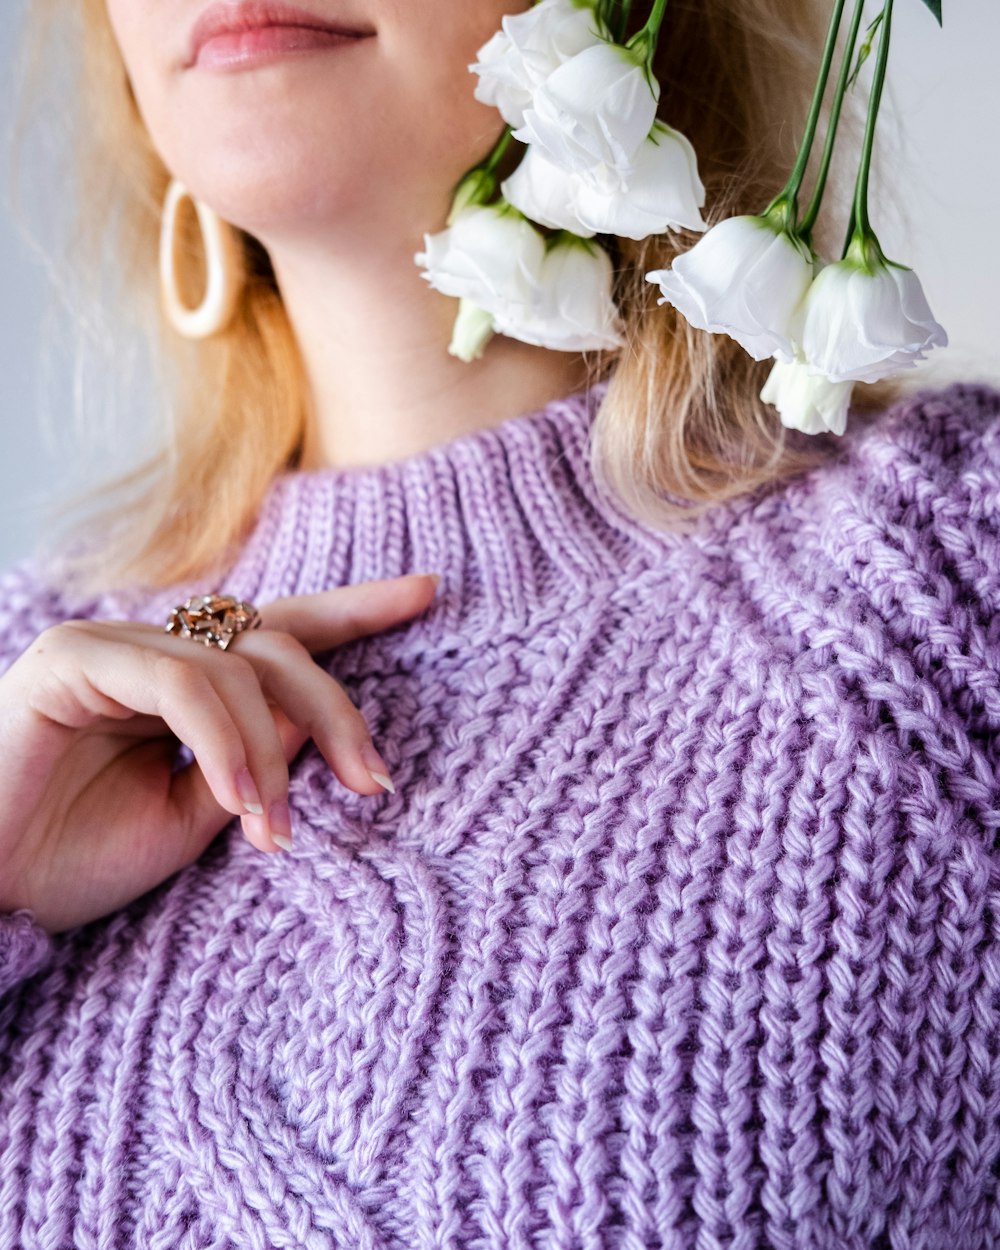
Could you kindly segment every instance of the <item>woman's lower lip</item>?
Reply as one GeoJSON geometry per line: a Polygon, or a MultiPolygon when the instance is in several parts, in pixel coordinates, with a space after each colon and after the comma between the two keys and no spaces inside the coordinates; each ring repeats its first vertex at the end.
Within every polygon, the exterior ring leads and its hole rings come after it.
{"type": "Polygon", "coordinates": [[[284,25],[272,25],[246,31],[221,33],[202,44],[194,63],[197,67],[213,69],[243,68],[275,59],[284,55],[353,45],[362,41],[365,36],[347,35],[327,29],[284,25]]]}

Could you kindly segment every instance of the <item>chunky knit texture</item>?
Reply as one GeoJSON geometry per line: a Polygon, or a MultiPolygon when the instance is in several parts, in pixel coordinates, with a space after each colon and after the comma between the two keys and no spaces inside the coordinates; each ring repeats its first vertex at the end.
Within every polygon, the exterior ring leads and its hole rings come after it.
{"type": "MultiPolygon", "coordinates": [[[[311,742],[292,766],[294,852],[267,856],[249,846],[234,819],[198,861],[119,913],[51,939],[25,911],[0,922],[0,1247],[196,1250],[599,1250],[887,1250],[988,1250],[1000,1243],[1000,391],[963,382],[900,400],[828,465],[779,490],[715,507],[697,535],[664,535],[634,523],[594,486],[586,440],[599,392],[562,401],[391,465],[287,474],[275,480],[255,529],[222,589],[260,601],[403,572],[441,570],[439,596],[421,618],[321,657],[362,709],[398,790],[363,798],[341,785],[311,742]]],[[[181,592],[70,604],[24,561],[0,583],[5,667],[47,622],[69,615],[128,616],[160,623],[181,592]]]]}

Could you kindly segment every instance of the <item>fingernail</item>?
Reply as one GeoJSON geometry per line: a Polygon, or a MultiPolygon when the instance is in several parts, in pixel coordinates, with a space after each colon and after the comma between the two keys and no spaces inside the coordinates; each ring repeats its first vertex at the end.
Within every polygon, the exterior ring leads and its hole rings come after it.
{"type": "Polygon", "coordinates": [[[370,775],[378,784],[391,793],[395,793],[395,788],[388,773],[388,767],[375,748],[370,744],[365,744],[361,749],[360,753],[364,764],[370,775]]]}
{"type": "Polygon", "coordinates": [[[241,801],[248,812],[257,815],[263,815],[263,808],[259,794],[247,767],[243,767],[236,776],[237,791],[241,801]]]}
{"type": "Polygon", "coordinates": [[[269,833],[273,841],[284,850],[290,850],[292,846],[292,832],[289,807],[287,801],[282,800],[274,803],[269,809],[268,818],[269,833]]]}
{"type": "Polygon", "coordinates": [[[442,574],[435,572],[424,572],[418,575],[425,576],[429,576],[434,580],[435,586],[439,585],[442,579],[442,574]]]}

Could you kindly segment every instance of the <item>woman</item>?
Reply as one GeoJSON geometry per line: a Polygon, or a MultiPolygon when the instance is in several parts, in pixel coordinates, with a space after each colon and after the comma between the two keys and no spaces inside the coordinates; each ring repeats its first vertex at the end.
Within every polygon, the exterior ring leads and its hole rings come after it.
{"type": "MultiPolygon", "coordinates": [[[[616,245],[625,350],[594,359],[497,335],[469,362],[447,354],[457,304],[421,280],[412,255],[446,220],[455,186],[501,137],[498,112],[474,97],[467,68],[516,3],[313,3],[303,11],[91,0],[83,32],[144,274],[154,274],[157,215],[172,177],[235,229],[243,279],[234,319],[181,357],[197,402],[110,542],[82,544],[56,578],[29,560],[4,576],[0,697],[0,1245],[418,1247],[528,1246],[987,1247],[1000,1240],[1000,939],[997,929],[1000,394],[972,381],[854,412],[847,439],[788,434],[758,397],[762,371],[731,339],[690,332],[640,279],[681,250],[682,232],[616,245]],[[212,646],[191,646],[185,626],[217,629],[212,646]],[[189,599],[227,595],[219,620],[189,599]]],[[[795,100],[818,45],[808,18],[764,1],[679,9],[658,57],[663,113],[694,140],[717,214],[757,203],[783,158],[775,132],[756,130],[766,98],[795,100]]]]}

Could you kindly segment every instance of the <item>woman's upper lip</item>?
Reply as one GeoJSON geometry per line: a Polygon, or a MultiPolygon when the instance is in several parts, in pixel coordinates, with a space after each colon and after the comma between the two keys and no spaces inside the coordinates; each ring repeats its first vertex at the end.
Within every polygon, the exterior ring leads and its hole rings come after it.
{"type": "Polygon", "coordinates": [[[236,33],[278,25],[295,26],[327,30],[349,37],[361,38],[376,33],[370,28],[351,27],[340,21],[317,14],[293,5],[267,0],[237,0],[237,2],[215,3],[204,10],[195,22],[190,35],[186,65],[190,66],[196,63],[201,46],[219,34],[236,33]]]}

